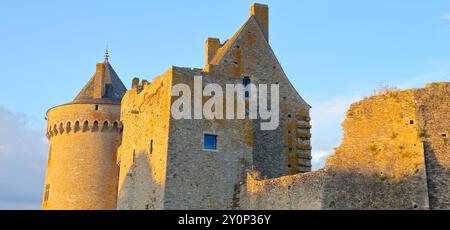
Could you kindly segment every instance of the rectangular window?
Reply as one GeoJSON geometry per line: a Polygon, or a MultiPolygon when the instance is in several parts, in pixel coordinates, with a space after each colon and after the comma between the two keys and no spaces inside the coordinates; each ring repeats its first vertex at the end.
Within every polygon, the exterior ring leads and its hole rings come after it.
{"type": "Polygon", "coordinates": [[[153,138],[150,142],[150,154],[154,153],[153,152],[153,138]]]}
{"type": "Polygon", "coordinates": [[[211,150],[216,150],[217,148],[217,135],[205,134],[204,137],[204,149],[211,150]]]}
{"type": "Polygon", "coordinates": [[[245,97],[248,98],[249,96],[249,86],[251,82],[250,77],[244,77],[243,80],[243,85],[245,88],[245,97]]]}

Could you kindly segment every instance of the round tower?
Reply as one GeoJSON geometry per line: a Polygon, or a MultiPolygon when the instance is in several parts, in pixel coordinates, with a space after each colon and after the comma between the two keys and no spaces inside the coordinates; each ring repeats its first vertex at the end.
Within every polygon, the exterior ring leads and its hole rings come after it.
{"type": "Polygon", "coordinates": [[[121,141],[120,104],[126,89],[108,61],[108,53],[106,53],[104,62],[97,64],[95,73],[86,85],[72,102],[47,110],[47,136],[50,142],[46,179],[44,190],[42,208],[53,210],[107,210],[116,208],[116,201],[118,174],[118,167],[116,161],[116,153],[121,141]]]}

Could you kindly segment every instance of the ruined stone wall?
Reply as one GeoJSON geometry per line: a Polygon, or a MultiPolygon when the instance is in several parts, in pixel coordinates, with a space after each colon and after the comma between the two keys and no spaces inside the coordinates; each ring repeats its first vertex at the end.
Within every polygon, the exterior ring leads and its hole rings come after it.
{"type": "Polygon", "coordinates": [[[391,92],[371,97],[353,104],[347,113],[347,116],[343,124],[344,132],[344,137],[340,147],[336,149],[335,154],[328,159],[326,167],[328,171],[325,185],[323,209],[429,209],[424,153],[424,146],[419,137],[417,119],[415,112],[414,90],[399,92],[391,92]]]}
{"type": "Polygon", "coordinates": [[[122,144],[119,149],[118,154],[118,162],[120,169],[117,205],[118,209],[132,209],[136,210],[151,209],[164,209],[164,190],[166,182],[167,155],[169,130],[170,108],[170,93],[172,77],[172,71],[170,68],[166,73],[156,78],[149,84],[144,81],[127,92],[122,101],[121,118],[124,125],[122,144]]]}
{"type": "Polygon", "coordinates": [[[415,91],[415,97],[417,122],[419,126],[419,135],[424,142],[425,148],[425,155],[428,187],[430,206],[431,209],[450,209],[450,146],[449,142],[450,128],[450,83],[432,83],[423,88],[415,91]]]}
{"type": "Polygon", "coordinates": [[[120,105],[98,104],[68,104],[51,109],[47,114],[47,135],[50,141],[50,145],[43,199],[43,209],[62,210],[94,210],[115,209],[116,205],[118,168],[116,164],[116,152],[121,140],[121,127],[119,119],[120,111],[120,105]]]}
{"type": "Polygon", "coordinates": [[[398,92],[388,92],[367,98],[352,105],[343,124],[344,136],[341,146],[336,149],[335,154],[328,159],[325,169],[316,172],[270,179],[258,180],[250,175],[242,190],[242,209],[430,209],[449,209],[449,149],[448,138],[450,115],[450,83],[432,83],[423,88],[398,92]]]}
{"type": "Polygon", "coordinates": [[[320,170],[314,172],[299,174],[271,179],[261,180],[257,179],[251,174],[248,175],[246,184],[243,185],[241,203],[241,209],[248,210],[318,210],[322,209],[323,191],[325,180],[326,170],[320,170]]]}

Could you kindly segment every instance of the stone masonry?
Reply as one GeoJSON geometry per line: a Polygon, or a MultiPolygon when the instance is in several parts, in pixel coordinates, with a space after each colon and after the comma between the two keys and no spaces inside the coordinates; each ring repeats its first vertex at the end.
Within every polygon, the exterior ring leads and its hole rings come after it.
{"type": "Polygon", "coordinates": [[[116,205],[118,174],[119,170],[116,160],[117,149],[120,144],[122,127],[120,120],[120,101],[126,89],[111,66],[108,61],[108,53],[104,62],[97,64],[96,72],[86,85],[72,102],[50,109],[47,113],[47,135],[50,142],[42,209],[80,209],[84,210],[115,209],[116,205]]]}
{"type": "MultiPolygon", "coordinates": [[[[199,69],[172,67],[161,76],[156,78],[151,82],[135,80],[134,86],[125,96],[122,102],[122,121],[124,128],[122,144],[119,150],[120,167],[118,203],[118,209],[240,209],[240,186],[245,183],[247,171],[251,169],[259,171],[264,177],[271,178],[311,171],[311,157],[309,113],[310,106],[299,96],[285,75],[268,42],[268,6],[255,3],[251,8],[250,17],[231,39],[222,44],[218,38],[207,38],[205,53],[205,68],[199,69]],[[253,84],[278,84],[280,88],[280,126],[275,131],[260,131],[260,120],[219,119],[209,120],[205,119],[175,120],[170,115],[170,106],[178,97],[170,97],[173,85],[182,83],[194,89],[194,76],[202,76],[203,85],[214,83],[225,89],[227,84],[242,84],[243,78],[248,77],[253,84]],[[203,134],[217,135],[217,150],[203,150],[203,134]]],[[[203,97],[203,104],[211,97],[203,97]]]]}
{"type": "Polygon", "coordinates": [[[449,209],[450,194],[449,192],[450,176],[448,133],[450,129],[450,83],[432,83],[421,89],[388,92],[365,99],[352,105],[343,124],[344,136],[342,143],[328,160],[325,168],[315,172],[266,180],[258,179],[259,175],[250,173],[242,192],[243,209],[388,209],[449,209]]]}
{"type": "MultiPolygon", "coordinates": [[[[381,93],[352,104],[343,123],[344,137],[341,144],[327,161],[326,168],[311,173],[311,142],[310,107],[295,90],[282,68],[269,44],[269,10],[267,5],[252,4],[248,19],[234,35],[223,43],[217,38],[208,38],[205,45],[205,64],[203,68],[189,68],[173,66],[152,81],[133,79],[131,89],[127,90],[111,66],[106,53],[104,62],[97,64],[96,72],[72,102],[50,109],[47,113],[47,134],[50,144],[42,209],[73,209],[92,210],[109,209],[132,210],[193,209],[223,210],[253,209],[450,209],[449,169],[450,82],[428,84],[425,88],[381,93]],[[261,130],[262,119],[180,119],[172,117],[172,107],[180,97],[191,98],[193,112],[197,98],[202,105],[217,95],[194,97],[208,84],[216,84],[225,90],[227,84],[242,85],[246,80],[254,84],[279,85],[280,116],[278,129],[268,131],[261,130]],[[191,95],[177,94],[174,86],[182,84],[191,89],[191,95]],[[214,136],[216,141],[213,149],[205,149],[206,136],[214,136]],[[195,80],[201,76],[203,85],[196,89],[195,80]]],[[[248,107],[250,99],[235,95],[234,100],[223,102],[235,107],[242,98],[248,107]]]]}

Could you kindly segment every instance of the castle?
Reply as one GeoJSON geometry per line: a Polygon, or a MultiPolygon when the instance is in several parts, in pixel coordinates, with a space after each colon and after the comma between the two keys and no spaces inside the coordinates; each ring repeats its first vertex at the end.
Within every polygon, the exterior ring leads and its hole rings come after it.
{"type": "MultiPolygon", "coordinates": [[[[104,62],[98,64],[95,74],[72,102],[50,109],[47,113],[47,134],[50,144],[42,208],[47,209],[120,209],[124,210],[201,209],[450,209],[449,180],[448,135],[450,115],[449,83],[432,84],[424,89],[386,93],[353,105],[344,124],[345,132],[344,141],[322,171],[311,172],[310,108],[290,83],[269,44],[269,14],[267,5],[255,4],[251,7],[249,18],[231,39],[222,43],[216,38],[207,38],[204,69],[173,67],[151,81],[133,79],[132,88],[127,90],[111,66],[106,53],[104,62]],[[190,120],[174,119],[171,115],[171,105],[177,98],[172,91],[172,86],[182,83],[194,89],[195,76],[201,76],[204,82],[224,86],[228,84],[274,84],[280,87],[279,112],[279,125],[277,129],[265,131],[260,129],[263,119],[240,119],[224,120],[194,119],[190,120]]],[[[209,98],[203,95],[203,103],[209,98]]]]}

